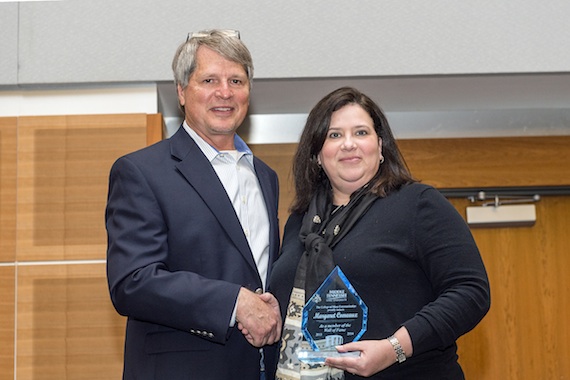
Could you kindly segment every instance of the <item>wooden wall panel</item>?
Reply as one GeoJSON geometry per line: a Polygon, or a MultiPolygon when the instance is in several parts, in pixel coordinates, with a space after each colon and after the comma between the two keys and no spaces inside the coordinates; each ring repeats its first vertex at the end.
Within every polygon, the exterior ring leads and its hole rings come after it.
{"type": "Polygon", "coordinates": [[[104,226],[104,214],[110,166],[118,157],[162,139],[162,116],[138,114],[134,115],[101,115],[0,118],[0,379],[112,379],[121,377],[122,369],[125,319],[116,313],[109,298],[105,270],[106,238],[104,226]]]}
{"type": "Polygon", "coordinates": [[[0,380],[14,380],[14,368],[15,330],[15,267],[13,266],[0,266],[0,380]]]}
{"type": "MultiPolygon", "coordinates": [[[[553,186],[570,185],[570,136],[536,136],[530,137],[449,139],[398,140],[398,144],[413,175],[424,183],[440,188],[461,188],[527,186],[553,186]]],[[[255,154],[278,172],[281,192],[279,212],[281,229],[283,228],[288,215],[288,209],[294,197],[294,188],[291,170],[292,159],[298,144],[252,144],[250,147],[255,154]]]]}
{"type": "Polygon", "coordinates": [[[147,116],[147,145],[151,145],[163,139],[165,127],[162,115],[160,114],[152,114],[147,116]]]}
{"type": "Polygon", "coordinates": [[[414,176],[426,183],[442,188],[499,187],[530,186],[553,186],[570,184],[570,136],[534,136],[528,137],[481,138],[448,139],[400,140],[398,144],[414,176]]]}
{"type": "Polygon", "coordinates": [[[292,158],[298,144],[261,144],[259,145],[250,145],[252,152],[261,159],[278,173],[280,189],[279,207],[278,211],[279,215],[279,220],[281,232],[280,236],[282,236],[282,232],[288,216],[290,206],[294,196],[294,184],[291,170],[292,158]]]}
{"type": "Polygon", "coordinates": [[[17,175],[16,164],[17,118],[0,118],[0,262],[11,262],[15,260],[16,212],[16,179],[17,175]]]}
{"type": "Polygon", "coordinates": [[[106,239],[103,216],[106,200],[109,169],[116,158],[123,154],[145,146],[147,139],[147,115],[112,115],[23,117],[19,119],[18,142],[18,227],[17,236],[19,261],[48,260],[101,259],[105,257],[106,239]]]}
{"type": "MultiPolygon", "coordinates": [[[[570,228],[570,196],[545,196],[537,204],[537,223],[532,227],[496,228],[473,228],[473,233],[484,260],[490,278],[492,303],[491,310],[478,327],[459,340],[459,355],[468,379],[570,379],[570,363],[567,359],[570,355],[570,303],[568,299],[570,292],[570,258],[568,254],[568,232],[570,228]]],[[[462,212],[469,205],[466,199],[453,199],[452,203],[462,212]]]]}
{"type": "Polygon", "coordinates": [[[16,253],[16,183],[17,173],[16,166],[17,118],[8,117],[0,119],[0,380],[14,380],[14,372],[15,302],[15,268],[14,264],[16,253]]]}
{"type": "Polygon", "coordinates": [[[116,313],[111,304],[106,281],[105,263],[100,264],[58,265],[34,265],[20,266],[18,270],[17,306],[18,310],[17,325],[17,378],[22,379],[69,380],[92,379],[120,379],[122,372],[122,361],[125,320],[116,313]]]}

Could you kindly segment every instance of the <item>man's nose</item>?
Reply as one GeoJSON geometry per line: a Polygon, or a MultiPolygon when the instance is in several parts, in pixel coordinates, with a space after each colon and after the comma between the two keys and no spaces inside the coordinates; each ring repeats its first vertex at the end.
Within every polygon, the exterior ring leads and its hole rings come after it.
{"type": "Polygon", "coordinates": [[[226,99],[230,98],[233,94],[232,90],[231,89],[228,84],[224,82],[225,83],[221,83],[216,90],[216,95],[221,98],[224,99],[226,99]]]}

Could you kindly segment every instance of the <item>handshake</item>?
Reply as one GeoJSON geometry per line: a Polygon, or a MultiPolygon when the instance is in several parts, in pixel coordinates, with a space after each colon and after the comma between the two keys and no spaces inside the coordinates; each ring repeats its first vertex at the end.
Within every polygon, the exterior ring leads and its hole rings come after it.
{"type": "Polygon", "coordinates": [[[241,288],[238,297],[236,316],[237,326],[249,343],[256,347],[260,347],[273,344],[279,340],[281,336],[282,320],[280,314],[279,304],[276,298],[270,293],[257,294],[245,288],[241,288]]]}

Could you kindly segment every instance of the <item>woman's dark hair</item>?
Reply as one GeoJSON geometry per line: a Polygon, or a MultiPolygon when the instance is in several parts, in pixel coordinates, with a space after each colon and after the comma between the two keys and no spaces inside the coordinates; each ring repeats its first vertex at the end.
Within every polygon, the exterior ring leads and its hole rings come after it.
{"type": "Polygon", "coordinates": [[[333,113],[346,105],[353,104],[361,106],[372,118],[377,135],[382,138],[382,153],[384,160],[376,174],[370,182],[370,191],[381,197],[385,197],[393,191],[408,183],[415,182],[397,145],[387,120],[382,110],[372,99],[354,88],[348,87],[342,87],[328,94],[316,104],[309,114],[296,151],[293,162],[293,174],[296,194],[289,211],[301,213],[306,211],[313,195],[320,189],[326,189],[330,190],[331,186],[328,178],[317,162],[317,157],[323,147],[328,131],[333,113]]]}

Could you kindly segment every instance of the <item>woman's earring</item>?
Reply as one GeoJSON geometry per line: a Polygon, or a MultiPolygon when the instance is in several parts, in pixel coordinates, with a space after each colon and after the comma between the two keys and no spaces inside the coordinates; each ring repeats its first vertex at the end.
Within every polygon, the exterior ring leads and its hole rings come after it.
{"type": "Polygon", "coordinates": [[[312,157],[311,155],[311,161],[315,162],[320,168],[321,166],[320,158],[316,155],[313,155],[312,157]]]}
{"type": "Polygon", "coordinates": [[[384,162],[384,158],[382,155],[380,158],[380,164],[383,164],[384,162]]]}

